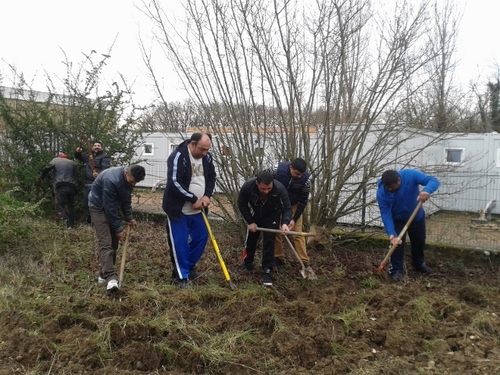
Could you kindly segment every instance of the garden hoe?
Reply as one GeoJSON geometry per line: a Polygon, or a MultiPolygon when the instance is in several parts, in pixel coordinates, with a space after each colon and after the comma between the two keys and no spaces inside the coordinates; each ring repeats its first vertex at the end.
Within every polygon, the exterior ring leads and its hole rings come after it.
{"type": "MultiPolygon", "coordinates": [[[[318,227],[311,227],[310,232],[306,232],[288,231],[283,234],[290,235],[307,236],[307,245],[324,245],[328,243],[329,238],[329,234],[327,229],[318,227]]],[[[266,232],[278,233],[282,233],[281,229],[276,229],[257,227],[256,230],[266,232]]]]}
{"type": "Polygon", "coordinates": [[[231,281],[230,276],[224,262],[217,243],[213,234],[207,217],[203,208],[202,208],[201,212],[211,240],[222,270],[226,280],[231,290],[235,290],[237,289],[233,282],[231,281]]]}
{"type": "Polygon", "coordinates": [[[398,242],[397,240],[392,246],[387,254],[379,266],[377,272],[380,273],[382,272],[385,266],[388,262],[392,254],[398,246],[400,241],[401,241],[413,220],[416,215],[424,202],[420,201],[416,207],[408,220],[406,224],[397,238],[398,242]]]}
{"type": "Polygon", "coordinates": [[[122,249],[121,260],[118,283],[120,289],[122,286],[124,272],[126,257],[129,242],[130,232],[130,225],[127,224],[124,244],[122,249]]]}
{"type": "MultiPolygon", "coordinates": [[[[308,267],[306,268],[304,264],[293,245],[287,236],[290,235],[315,236],[319,236],[313,228],[311,229],[315,232],[306,233],[308,232],[298,232],[290,231],[283,233],[283,236],[289,245],[296,258],[299,262],[301,266],[300,274],[301,274],[303,278],[306,278],[310,280],[315,280],[318,278],[312,268],[308,267]]],[[[281,230],[257,227],[257,230],[267,232],[280,233],[281,235],[281,230]]]]}

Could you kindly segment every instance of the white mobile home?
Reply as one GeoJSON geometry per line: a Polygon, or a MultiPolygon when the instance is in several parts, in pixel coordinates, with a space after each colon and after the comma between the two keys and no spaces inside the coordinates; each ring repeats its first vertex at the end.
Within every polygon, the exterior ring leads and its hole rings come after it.
{"type": "Polygon", "coordinates": [[[144,143],[135,151],[135,161],[146,168],[146,178],[137,185],[139,187],[152,187],[160,180],[166,178],[167,164],[167,159],[170,154],[183,140],[189,137],[184,137],[177,133],[152,133],[150,134],[144,135],[144,143]]]}
{"type": "MultiPolygon", "coordinates": [[[[450,134],[435,143],[430,145],[422,152],[415,156],[411,163],[412,167],[418,168],[434,174],[441,180],[441,187],[426,209],[428,213],[444,210],[470,212],[480,212],[489,202],[500,198],[500,134],[495,133],[481,134],[474,134],[450,134]]],[[[147,178],[137,186],[152,187],[160,180],[166,178],[167,159],[172,150],[185,139],[189,138],[192,133],[152,133],[144,136],[145,142],[136,152],[136,157],[147,170],[147,178]]],[[[413,150],[419,150],[439,137],[435,134],[429,134],[408,138],[387,156],[388,160],[399,160],[392,168],[398,169],[403,167],[413,150]],[[406,155],[398,158],[397,155],[406,155]]],[[[377,206],[371,206],[364,214],[367,220],[377,226],[379,215],[377,206]]],[[[321,154],[318,150],[322,147],[319,137],[311,136],[311,142],[316,155],[321,154]]],[[[339,222],[359,223],[361,215],[355,215],[344,216],[339,222]]],[[[372,187],[367,193],[367,202],[374,198],[375,190],[375,179],[372,187]]],[[[218,149],[222,147],[214,138],[214,148],[218,149]]],[[[500,214],[500,206],[493,209],[493,213],[500,214]]],[[[273,150],[268,150],[271,158],[273,150]]]]}

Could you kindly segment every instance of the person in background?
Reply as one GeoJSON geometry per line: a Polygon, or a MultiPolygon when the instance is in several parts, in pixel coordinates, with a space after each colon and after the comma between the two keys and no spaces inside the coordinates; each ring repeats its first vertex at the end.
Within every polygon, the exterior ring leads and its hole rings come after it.
{"type": "MultiPolygon", "coordinates": [[[[397,235],[403,230],[419,201],[426,202],[429,198],[439,187],[440,183],[437,178],[414,169],[399,170],[386,170],[378,182],[377,199],[383,223],[392,246],[400,243],[391,256],[391,265],[389,273],[393,280],[400,282],[404,280],[404,250],[406,239],[406,233],[400,242],[397,235]]],[[[407,231],[411,244],[412,265],[417,272],[430,273],[432,269],[427,266],[424,260],[424,250],[426,238],[425,212],[422,206],[409,226],[407,231]]]]}
{"type": "Polygon", "coordinates": [[[86,217],[87,224],[91,226],[91,218],[88,203],[88,196],[90,192],[92,183],[102,171],[110,167],[110,159],[103,149],[101,142],[94,142],[94,143],[90,154],[84,154],[81,147],[77,147],[74,154],[75,159],[81,161],[85,166],[85,185],[83,197],[83,206],[86,217]]]}
{"type": "Polygon", "coordinates": [[[180,288],[188,287],[188,280],[193,280],[200,276],[196,271],[196,265],[203,253],[208,239],[208,231],[200,210],[208,208],[215,188],[216,174],[212,157],[209,152],[212,146],[212,139],[209,133],[193,133],[190,139],[183,141],[170,155],[167,162],[167,181],[164,193],[162,207],[167,216],[167,239],[170,250],[170,258],[173,266],[172,279],[177,282],[180,288]]]}
{"type": "MultiPolygon", "coordinates": [[[[288,231],[292,215],[291,204],[285,187],[278,181],[273,179],[272,174],[268,171],[260,171],[255,178],[251,178],[244,183],[240,190],[237,202],[238,207],[241,214],[248,225],[244,262],[239,271],[245,272],[253,270],[253,264],[257,242],[260,236],[257,227],[272,229],[276,230],[281,229],[282,234],[288,231]]],[[[270,286],[274,284],[271,276],[271,272],[274,265],[274,248],[276,232],[263,232],[263,246],[261,280],[263,285],[270,286]]]]}
{"type": "Polygon", "coordinates": [[[123,166],[106,169],[99,174],[92,185],[89,195],[89,208],[94,230],[98,241],[99,253],[99,283],[107,283],[107,291],[111,292],[119,289],[118,279],[115,267],[116,257],[119,242],[125,239],[125,233],[120,213],[131,228],[135,228],[136,223],[132,215],[131,197],[135,184],[145,179],[146,173],[144,167],[139,165],[132,165],[128,167],[123,166]]]}
{"type": "MultiPolygon", "coordinates": [[[[297,158],[290,162],[282,162],[278,164],[277,168],[268,170],[272,173],[274,179],[282,183],[286,189],[290,200],[292,211],[292,220],[288,226],[291,231],[303,232],[303,212],[308,202],[311,185],[310,182],[310,174],[306,171],[307,167],[306,161],[301,158],[297,158]]],[[[305,267],[310,267],[310,260],[307,253],[306,246],[306,241],[304,236],[292,236],[292,242],[297,252],[305,267]]],[[[276,236],[275,245],[275,265],[280,266],[284,265],[284,253],[282,236],[276,236]]]]}
{"type": "Polygon", "coordinates": [[[55,210],[58,216],[65,220],[67,230],[70,229],[75,225],[75,198],[77,194],[78,178],[78,166],[74,161],[67,159],[67,155],[62,153],[57,157],[52,159],[50,163],[42,169],[40,178],[43,180],[48,176],[48,173],[52,171],[53,177],[53,187],[55,195],[55,210]]]}

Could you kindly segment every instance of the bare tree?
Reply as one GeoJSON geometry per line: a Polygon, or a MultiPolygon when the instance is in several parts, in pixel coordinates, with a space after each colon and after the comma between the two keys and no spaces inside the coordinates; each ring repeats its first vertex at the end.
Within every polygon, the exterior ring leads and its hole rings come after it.
{"type": "Polygon", "coordinates": [[[430,60],[423,71],[421,76],[415,76],[410,83],[412,93],[404,109],[406,122],[412,126],[439,132],[460,131],[470,126],[470,102],[468,102],[470,94],[454,83],[454,73],[457,62],[456,58],[457,44],[460,20],[462,16],[456,4],[450,0],[439,1],[434,0],[429,10],[432,21],[426,33],[428,39],[429,53],[430,60]]]}
{"type": "Polygon", "coordinates": [[[192,101],[188,100],[183,102],[165,103],[161,103],[158,105],[154,105],[144,111],[139,122],[140,130],[143,132],[147,132],[184,133],[188,127],[200,128],[203,124],[202,121],[202,117],[198,108],[192,101]]]}
{"type": "MultiPolygon", "coordinates": [[[[357,211],[371,203],[366,191],[374,186],[375,179],[385,168],[411,165],[421,151],[437,140],[431,139],[419,148],[404,145],[418,130],[409,129],[396,114],[419,87],[409,89],[411,81],[419,81],[421,86],[429,82],[422,80],[424,70],[435,56],[427,36],[433,25],[429,17],[430,2],[425,0],[414,7],[413,1],[398,2],[390,15],[374,12],[370,0],[315,1],[289,0],[183,0],[185,15],[183,23],[165,12],[159,0],[152,0],[141,9],[154,24],[154,39],[174,64],[190,96],[203,110],[204,125],[215,134],[217,147],[214,151],[219,167],[219,187],[235,203],[237,193],[242,182],[267,164],[300,156],[307,160],[314,179],[309,215],[315,224],[335,224],[339,218],[357,211]]],[[[151,63],[150,55],[146,54],[145,60],[151,63]]]]}

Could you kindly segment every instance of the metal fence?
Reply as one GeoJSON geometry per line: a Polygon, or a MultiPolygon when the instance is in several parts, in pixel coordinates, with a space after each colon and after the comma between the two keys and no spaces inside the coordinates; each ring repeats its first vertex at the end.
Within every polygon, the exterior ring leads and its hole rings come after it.
{"type": "MultiPolygon", "coordinates": [[[[428,242],[491,251],[500,251],[500,205],[496,204],[500,196],[500,173],[451,173],[447,172],[437,176],[441,183],[439,189],[424,206],[427,217],[427,236],[428,242]]],[[[342,217],[339,221],[343,228],[351,226],[358,229],[367,227],[373,230],[384,230],[377,204],[371,204],[365,210],[342,217]]],[[[366,193],[368,201],[373,200],[376,194],[376,188],[374,184],[366,193]]]]}
{"type": "MultiPolygon", "coordinates": [[[[439,189],[424,206],[427,216],[427,227],[428,241],[433,243],[454,245],[463,247],[496,251],[500,249],[500,205],[495,205],[500,197],[500,173],[452,173],[448,172],[436,176],[442,184],[439,189]]],[[[377,204],[371,204],[361,211],[339,218],[338,223],[345,229],[357,230],[364,228],[383,232],[383,226],[377,204]]],[[[166,159],[150,162],[148,180],[143,182],[144,187],[153,186],[157,181],[166,177],[166,159]]],[[[374,183],[366,192],[368,202],[373,201],[376,194],[376,187],[374,183]]]]}

